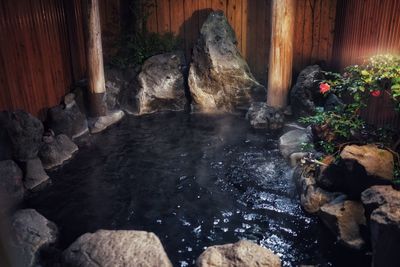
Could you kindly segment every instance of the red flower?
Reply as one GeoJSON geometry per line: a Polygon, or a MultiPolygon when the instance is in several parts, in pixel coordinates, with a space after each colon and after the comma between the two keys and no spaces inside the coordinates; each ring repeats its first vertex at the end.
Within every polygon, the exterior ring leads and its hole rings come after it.
{"type": "Polygon", "coordinates": [[[320,86],[320,93],[323,94],[324,94],[330,90],[330,85],[327,83],[321,83],[320,86]]]}
{"type": "Polygon", "coordinates": [[[379,90],[373,90],[372,92],[371,90],[371,95],[375,97],[379,97],[381,95],[381,91],[379,90]]]}

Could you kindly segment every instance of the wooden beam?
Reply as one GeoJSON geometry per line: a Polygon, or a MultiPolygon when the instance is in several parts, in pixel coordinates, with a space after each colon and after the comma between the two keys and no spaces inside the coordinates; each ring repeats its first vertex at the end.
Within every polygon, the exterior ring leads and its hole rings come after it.
{"type": "Polygon", "coordinates": [[[99,6],[99,0],[84,0],[85,3],[83,15],[84,14],[85,27],[86,43],[87,71],[88,81],[89,99],[91,115],[95,117],[104,116],[107,114],[107,108],[104,100],[105,88],[105,84],[103,60],[101,29],[99,6]]]}
{"type": "Polygon", "coordinates": [[[267,103],[269,106],[283,108],[287,106],[287,98],[291,83],[292,75],[293,53],[294,26],[295,18],[295,12],[296,0],[272,0],[272,19],[271,44],[269,58],[268,85],[268,92],[267,103]]]}

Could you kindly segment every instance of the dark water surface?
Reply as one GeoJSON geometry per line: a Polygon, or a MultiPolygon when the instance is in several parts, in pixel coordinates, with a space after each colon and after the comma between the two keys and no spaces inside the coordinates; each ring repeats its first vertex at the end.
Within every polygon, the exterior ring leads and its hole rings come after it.
{"type": "Polygon", "coordinates": [[[296,266],[300,264],[320,264],[324,266],[369,266],[367,257],[340,249],[317,220],[302,211],[294,191],[290,168],[281,156],[277,147],[277,136],[251,130],[245,120],[234,116],[212,116],[178,113],[167,113],[138,117],[128,117],[117,126],[92,138],[69,163],[60,169],[50,173],[53,183],[28,199],[26,206],[34,208],[58,225],[60,230],[60,248],[65,248],[82,234],[100,229],[130,229],[152,231],[159,236],[174,266],[191,266],[205,248],[212,245],[235,242],[242,238],[253,240],[280,255],[284,262],[284,266],[296,266]]]}

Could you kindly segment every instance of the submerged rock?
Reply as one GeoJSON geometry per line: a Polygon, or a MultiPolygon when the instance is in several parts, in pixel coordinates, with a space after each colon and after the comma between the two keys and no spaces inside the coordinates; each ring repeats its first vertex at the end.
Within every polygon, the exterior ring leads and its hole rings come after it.
{"type": "Polygon", "coordinates": [[[283,112],[279,109],[268,106],[265,102],[255,102],[251,104],[251,105],[246,115],[246,119],[250,121],[251,126],[255,128],[261,128],[271,130],[276,130],[282,128],[284,124],[284,116],[283,112]]]}
{"type": "Polygon", "coordinates": [[[41,184],[45,182],[49,179],[49,177],[45,171],[41,161],[39,158],[35,158],[22,163],[24,172],[25,172],[24,183],[25,188],[30,189],[32,189],[41,184]]]}
{"type": "Polygon", "coordinates": [[[41,121],[30,114],[21,110],[13,112],[7,112],[2,116],[6,117],[5,122],[5,128],[7,129],[8,135],[11,141],[13,149],[13,155],[16,160],[25,161],[31,159],[36,158],[41,144],[42,137],[44,130],[43,125],[41,121]]]}
{"type": "Polygon", "coordinates": [[[373,261],[372,266],[377,267],[396,267],[400,264],[398,260],[400,248],[400,204],[398,203],[389,203],[379,207],[371,214],[371,240],[373,252],[373,261]]]}
{"type": "Polygon", "coordinates": [[[142,67],[142,70],[138,76],[138,80],[140,87],[139,91],[137,95],[138,109],[139,114],[151,113],[159,111],[170,110],[184,110],[187,100],[185,93],[185,88],[183,72],[185,65],[185,60],[182,52],[173,52],[154,56],[145,61],[142,67]]]}
{"type": "Polygon", "coordinates": [[[285,158],[289,158],[289,156],[293,153],[297,152],[301,152],[304,150],[303,145],[311,142],[311,137],[309,133],[307,131],[303,130],[293,130],[286,133],[280,137],[279,142],[279,146],[281,153],[285,158]]]}
{"type": "Polygon", "coordinates": [[[295,84],[290,93],[290,100],[293,114],[296,118],[301,117],[308,116],[314,114],[316,106],[316,103],[315,103],[320,96],[319,89],[319,85],[324,78],[321,68],[317,65],[312,65],[314,66],[309,66],[302,70],[299,75],[295,84]]]}
{"type": "Polygon", "coordinates": [[[196,261],[196,265],[199,267],[228,266],[233,267],[250,267],[254,266],[275,267],[281,267],[281,259],[270,250],[257,245],[249,241],[243,240],[236,243],[223,245],[212,246],[206,249],[200,256],[196,261]]]}
{"type": "Polygon", "coordinates": [[[88,133],[88,125],[86,117],[81,111],[75,101],[75,95],[71,93],[66,95],[64,99],[64,104],[53,107],[48,110],[48,125],[51,130],[53,130],[56,135],[60,134],[64,134],[73,139],[78,137],[84,134],[88,133]]]}
{"type": "Polygon", "coordinates": [[[23,175],[22,171],[14,161],[10,160],[6,160],[4,161],[0,161],[0,213],[9,211],[11,208],[15,207],[18,203],[22,201],[24,193],[24,188],[22,180],[23,180],[23,175]]]}
{"type": "Polygon", "coordinates": [[[66,161],[72,158],[73,154],[78,151],[78,147],[64,134],[61,134],[56,136],[51,135],[46,137],[45,141],[41,148],[39,152],[39,156],[42,162],[45,169],[50,169],[62,165],[66,161]]]}
{"type": "Polygon", "coordinates": [[[359,249],[364,248],[365,242],[361,235],[361,227],[366,225],[366,219],[364,215],[364,209],[361,203],[355,201],[351,201],[343,199],[343,197],[341,197],[327,204],[323,205],[320,209],[319,216],[326,226],[336,235],[338,240],[348,247],[354,249],[359,249]]]}
{"type": "Polygon", "coordinates": [[[342,159],[347,160],[355,160],[364,167],[368,175],[372,175],[383,179],[392,180],[393,176],[394,162],[392,153],[384,149],[381,149],[374,145],[366,145],[362,146],[354,145],[350,145],[345,147],[342,151],[340,155],[342,159]]]}
{"type": "Polygon", "coordinates": [[[189,75],[189,85],[194,104],[202,111],[208,112],[219,111],[232,111],[236,109],[248,109],[252,101],[265,101],[266,97],[266,93],[265,88],[258,83],[251,73],[247,64],[238,51],[235,34],[228,22],[222,11],[218,11],[211,13],[201,27],[200,36],[193,50],[192,62],[190,66],[189,75]]]}
{"type": "Polygon", "coordinates": [[[156,235],[152,233],[141,231],[133,231],[121,230],[117,231],[105,230],[100,230],[94,233],[87,233],[78,238],[69,248],[64,251],[63,256],[63,260],[66,266],[80,266],[84,267],[95,266],[117,266],[134,267],[138,266],[161,267],[168,267],[172,265],[166,254],[160,241],[156,235]]]}
{"type": "Polygon", "coordinates": [[[58,231],[56,225],[44,217],[36,211],[32,209],[18,210],[12,217],[11,222],[13,232],[12,245],[15,249],[18,256],[16,259],[18,262],[17,266],[38,266],[38,262],[40,251],[56,241],[58,231]]]}

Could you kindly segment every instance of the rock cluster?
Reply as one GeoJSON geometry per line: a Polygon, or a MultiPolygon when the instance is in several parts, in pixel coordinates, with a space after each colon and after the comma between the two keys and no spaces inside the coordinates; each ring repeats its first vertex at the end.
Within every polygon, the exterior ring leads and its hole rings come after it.
{"type": "Polygon", "coordinates": [[[284,124],[284,116],[283,112],[279,109],[268,106],[265,102],[253,102],[250,107],[246,115],[246,119],[250,121],[251,126],[254,128],[260,128],[270,130],[276,130],[282,128],[284,124]]]}

